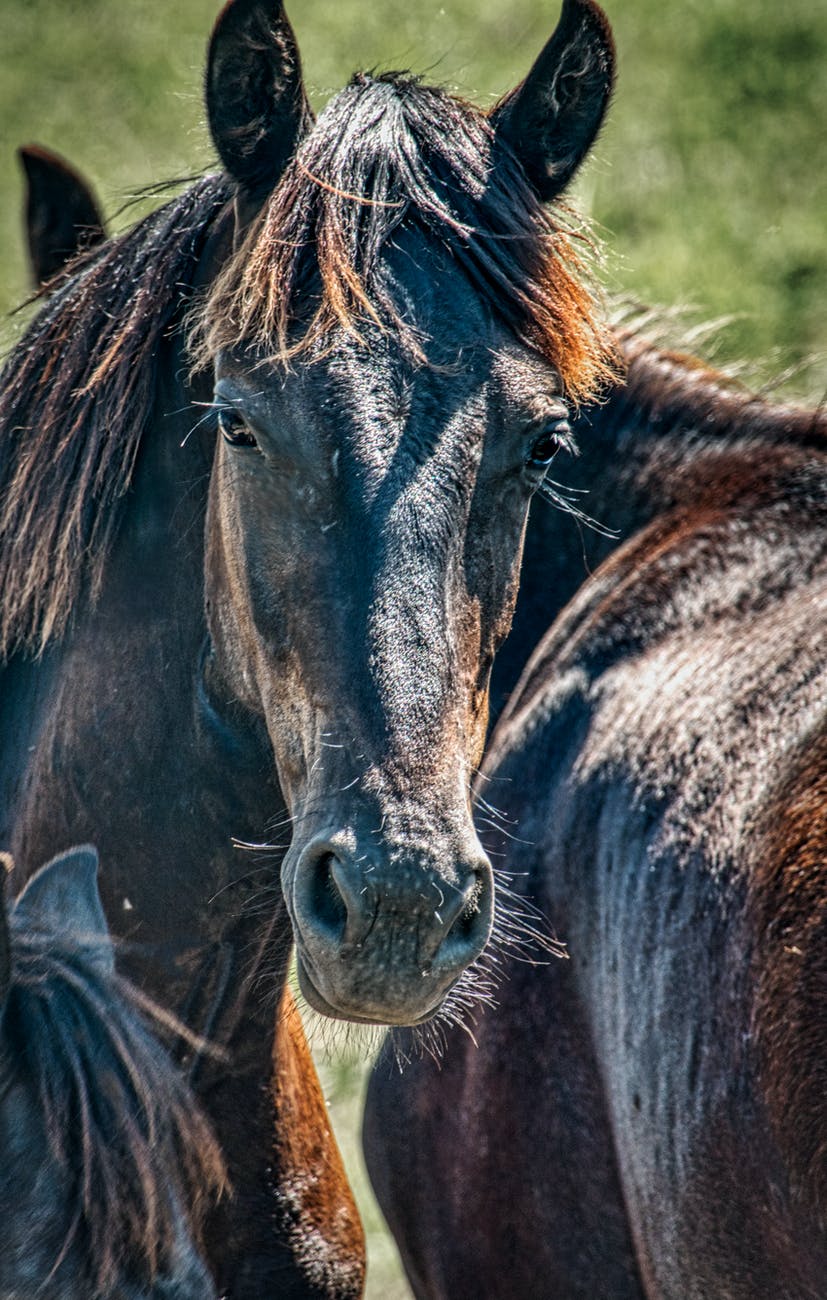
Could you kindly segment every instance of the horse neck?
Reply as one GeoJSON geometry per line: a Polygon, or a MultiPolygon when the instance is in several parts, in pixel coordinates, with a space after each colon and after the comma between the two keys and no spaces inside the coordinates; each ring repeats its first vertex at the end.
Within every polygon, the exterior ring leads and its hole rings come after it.
{"type": "Polygon", "coordinates": [[[746,389],[688,354],[661,349],[630,333],[618,338],[626,369],[626,381],[612,392],[604,406],[585,413],[594,441],[599,444],[594,472],[598,491],[614,495],[613,517],[601,521],[618,530],[622,542],[657,515],[676,504],[676,481],[702,457],[781,445],[827,449],[827,419],[822,409],[810,410],[787,403],[775,403],[746,389]]]}
{"type": "Polygon", "coordinates": [[[680,505],[685,495],[697,496],[698,480],[692,467],[739,455],[751,456],[757,449],[785,445],[827,449],[827,418],[823,412],[772,403],[741,388],[689,355],[661,349],[632,333],[620,333],[618,343],[625,370],[625,380],[612,388],[602,404],[582,409],[574,425],[580,457],[563,471],[564,481],[585,490],[577,505],[602,527],[598,531],[575,518],[568,518],[539,495],[533,504],[527,530],[520,590],[511,634],[496,661],[492,678],[492,717],[497,717],[540,638],[588,576],[619,546],[661,514],[680,505]]]}

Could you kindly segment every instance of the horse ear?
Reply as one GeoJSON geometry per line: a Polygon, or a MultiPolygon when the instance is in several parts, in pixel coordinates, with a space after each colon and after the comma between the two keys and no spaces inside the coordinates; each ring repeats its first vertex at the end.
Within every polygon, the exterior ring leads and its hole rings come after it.
{"type": "Polygon", "coordinates": [[[209,45],[205,90],[207,111],[212,138],[226,171],[237,181],[247,197],[259,202],[273,189],[313,117],[304,92],[298,47],[280,0],[229,0],[216,22],[209,45]]]}
{"type": "Polygon", "coordinates": [[[523,83],[514,90],[493,110],[492,121],[498,137],[506,141],[517,155],[542,201],[552,200],[568,185],[593,143],[604,118],[614,84],[615,52],[610,25],[601,8],[592,0],[564,0],[559,24],[523,83]]]}
{"type": "Polygon", "coordinates": [[[104,221],[93,193],[86,181],[60,156],[36,145],[19,148],[18,156],[26,178],[25,223],[33,278],[36,286],[42,286],[61,270],[80,251],[91,247],[105,240],[104,221]]]}
{"type": "Polygon", "coordinates": [[[8,877],[13,867],[13,861],[10,855],[6,853],[0,853],[0,1011],[4,1007],[11,980],[11,950],[6,893],[8,877]]]}
{"type": "Polygon", "coordinates": [[[99,893],[97,881],[99,858],[93,845],[81,845],[58,855],[43,866],[29,879],[14,906],[15,922],[61,936],[65,934],[92,950],[93,959],[108,973],[114,971],[114,958],[111,940],[99,893]]]}

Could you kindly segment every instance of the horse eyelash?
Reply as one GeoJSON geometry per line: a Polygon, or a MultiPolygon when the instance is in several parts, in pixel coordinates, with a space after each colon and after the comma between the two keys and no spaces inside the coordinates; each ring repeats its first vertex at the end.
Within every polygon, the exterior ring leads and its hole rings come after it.
{"type": "Polygon", "coordinates": [[[204,413],[192,426],[180,443],[181,449],[185,446],[192,434],[210,421],[214,421],[217,429],[217,417],[222,411],[233,409],[229,403],[223,402],[207,402],[193,401],[191,405],[203,409],[204,413]]]}

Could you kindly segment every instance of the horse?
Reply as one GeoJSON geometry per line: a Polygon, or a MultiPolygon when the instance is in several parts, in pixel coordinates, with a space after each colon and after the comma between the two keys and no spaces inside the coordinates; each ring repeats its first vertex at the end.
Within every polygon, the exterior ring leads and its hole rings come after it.
{"type": "Polygon", "coordinates": [[[105,223],[93,190],[87,181],[60,155],[39,145],[28,145],[18,149],[18,158],[26,179],[25,228],[33,283],[36,289],[45,286],[79,254],[100,244],[106,237],[105,223]]]}
{"type": "MultiPolygon", "coordinates": [[[[478,1018],[470,1035],[448,1029],[440,1061],[415,1056],[400,1075],[388,1046],[370,1081],[364,1131],[368,1170],[416,1295],[706,1298],[815,1300],[827,1279],[824,938],[827,913],[827,702],[822,664],[827,604],[827,415],[758,398],[696,361],[628,335],[622,341],[629,377],[600,412],[588,412],[592,507],[621,534],[596,539],[608,556],[568,603],[536,649],[495,730],[476,790],[487,845],[567,942],[569,960],[546,965],[508,962],[495,1009],[478,1018]]],[[[561,600],[578,575],[562,556],[561,600]]]]}
{"type": "Polygon", "coordinates": [[[4,661],[0,699],[0,837],[26,871],[57,845],[96,836],[103,854],[102,897],[115,932],[137,942],[123,968],[227,1053],[228,1064],[191,1059],[189,1075],[221,1141],[235,1195],[208,1222],[205,1245],[218,1288],[232,1295],[358,1295],[364,1276],[363,1238],[297,1019],[279,1016],[293,939],[303,995],[323,1014],[359,1022],[417,1023],[475,991],[462,981],[490,937],[494,877],[471,820],[468,784],[484,745],[489,666],[511,620],[527,508],[567,430],[567,406],[592,394],[612,373],[612,351],[558,198],[591,148],[612,90],[614,61],[609,23],[592,0],[565,0],[558,26],[525,80],[488,115],[406,75],[356,76],[314,122],[304,94],[298,49],[282,7],[259,0],[231,0],[218,18],[207,53],[206,110],[223,173],[205,178],[97,251],[50,298],[7,363],[0,409],[0,639],[4,661]],[[240,864],[232,837],[257,853],[240,864]]]}
{"type": "Polygon", "coordinates": [[[97,888],[98,856],[90,845],[64,852],[33,874],[10,909],[5,904],[6,871],[0,863],[0,1201],[2,1212],[0,1295],[14,1300],[107,1297],[206,1300],[216,1295],[199,1249],[199,1234],[206,1205],[224,1186],[223,1164],[215,1140],[185,1084],[151,1031],[153,1018],[169,1029],[169,1019],[115,973],[114,955],[97,888]]]}

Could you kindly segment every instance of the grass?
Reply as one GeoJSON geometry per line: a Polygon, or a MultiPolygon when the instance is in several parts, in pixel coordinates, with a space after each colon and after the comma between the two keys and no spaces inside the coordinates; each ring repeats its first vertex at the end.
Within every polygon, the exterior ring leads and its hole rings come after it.
{"type": "MultiPolygon", "coordinates": [[[[575,192],[608,244],[607,288],[647,303],[691,306],[700,318],[730,318],[715,340],[716,360],[751,359],[759,378],[792,372],[784,387],[816,400],[827,390],[827,76],[827,9],[822,0],[751,0],[606,0],[618,43],[619,85],[611,119],[575,192]]],[[[62,152],[92,178],[110,214],[151,181],[200,172],[214,163],[203,120],[200,87],[204,45],[218,5],[204,0],[128,0],[4,0],[0,66],[0,313],[7,313],[27,292],[20,217],[21,189],[13,152],[24,141],[39,141],[62,152]]],[[[527,0],[447,0],[416,6],[405,0],[294,0],[293,15],[313,100],[317,105],[357,67],[409,67],[488,104],[523,75],[556,21],[557,5],[527,0]]],[[[406,1294],[360,1169],[357,1130],[364,1070],[352,1065],[321,1064],[331,1109],[367,1223],[372,1255],[369,1295],[393,1300],[406,1294]]],[[[117,228],[135,217],[134,207],[114,220],[117,228]]]]}

